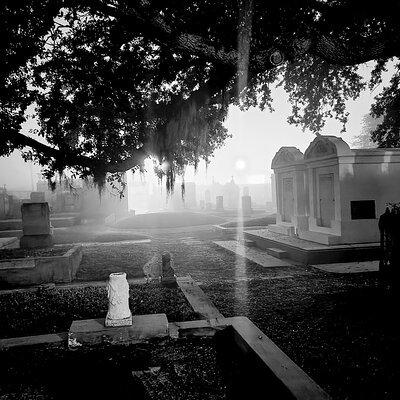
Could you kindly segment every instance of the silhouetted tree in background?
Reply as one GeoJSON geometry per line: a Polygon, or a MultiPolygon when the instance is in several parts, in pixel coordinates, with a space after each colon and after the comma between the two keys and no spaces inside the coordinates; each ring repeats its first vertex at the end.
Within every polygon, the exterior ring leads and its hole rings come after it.
{"type": "MultiPolygon", "coordinates": [[[[382,0],[378,5],[356,0],[323,1],[319,0],[277,1],[245,0],[180,0],[108,0],[6,0],[1,3],[0,52],[1,67],[0,84],[0,155],[8,155],[15,149],[22,150],[25,158],[39,161],[49,179],[68,168],[75,176],[92,177],[101,185],[107,176],[117,178],[125,171],[142,167],[144,159],[152,155],[166,168],[158,170],[160,176],[167,175],[167,186],[171,186],[175,176],[189,164],[196,165],[200,159],[208,160],[215,149],[222,145],[228,135],[223,125],[230,104],[238,104],[244,109],[253,106],[272,108],[271,88],[273,84],[282,85],[289,95],[292,111],[289,122],[318,133],[328,118],[333,117],[345,126],[348,116],[345,105],[347,99],[356,99],[367,84],[357,70],[360,64],[374,59],[375,65],[369,84],[372,88],[380,83],[387,64],[400,53],[400,7],[397,1],[382,0]],[[21,127],[30,112],[38,120],[39,128],[29,136],[22,134],[21,127]]],[[[400,120],[399,64],[396,60],[392,81],[376,99],[371,112],[383,121],[372,134],[373,140],[385,147],[398,145],[400,120]]]]}
{"type": "Polygon", "coordinates": [[[373,142],[372,137],[372,133],[376,131],[383,118],[375,118],[370,114],[365,114],[362,119],[362,124],[361,133],[355,137],[353,144],[356,148],[374,148],[377,144],[373,142]]]}

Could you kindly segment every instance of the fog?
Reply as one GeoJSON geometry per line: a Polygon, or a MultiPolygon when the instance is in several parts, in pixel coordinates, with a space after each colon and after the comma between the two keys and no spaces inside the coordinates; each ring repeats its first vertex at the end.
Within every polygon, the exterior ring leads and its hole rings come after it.
{"type": "MultiPolygon", "coordinates": [[[[222,148],[216,151],[207,169],[204,162],[200,163],[197,173],[192,167],[188,167],[185,174],[185,180],[198,184],[205,185],[215,182],[222,184],[229,182],[232,176],[237,184],[261,184],[270,181],[271,171],[270,164],[274,155],[281,146],[294,146],[304,151],[315,135],[287,123],[287,118],[291,111],[287,96],[282,88],[273,89],[274,108],[276,112],[263,111],[253,108],[243,112],[236,107],[231,106],[225,125],[232,137],[226,140],[222,148]]],[[[0,186],[6,185],[8,190],[35,190],[37,181],[40,177],[40,167],[24,162],[18,152],[14,152],[11,157],[0,157],[0,186]]],[[[368,113],[373,99],[370,90],[365,90],[358,100],[347,102],[347,109],[350,115],[346,133],[340,133],[341,127],[335,120],[328,121],[324,129],[319,133],[340,136],[351,145],[355,137],[361,133],[362,126],[361,121],[363,116],[368,113]]],[[[155,179],[150,167],[148,173],[139,178],[146,181],[151,181],[155,179]]],[[[367,78],[372,65],[367,64],[363,66],[364,74],[367,78]]],[[[32,128],[33,123],[28,123],[23,128],[25,135],[32,128]]],[[[379,87],[374,90],[379,94],[379,87]]],[[[392,71],[388,71],[388,77],[392,71]]]]}

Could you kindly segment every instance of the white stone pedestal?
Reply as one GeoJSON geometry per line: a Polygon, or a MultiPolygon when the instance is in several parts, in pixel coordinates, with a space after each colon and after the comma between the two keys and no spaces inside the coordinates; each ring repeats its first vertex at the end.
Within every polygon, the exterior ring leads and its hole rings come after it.
{"type": "Polygon", "coordinates": [[[128,326],[132,325],[132,315],[129,306],[129,285],[126,277],[126,273],[112,273],[109,277],[107,288],[109,304],[109,307],[105,322],[105,327],[128,326]]]}

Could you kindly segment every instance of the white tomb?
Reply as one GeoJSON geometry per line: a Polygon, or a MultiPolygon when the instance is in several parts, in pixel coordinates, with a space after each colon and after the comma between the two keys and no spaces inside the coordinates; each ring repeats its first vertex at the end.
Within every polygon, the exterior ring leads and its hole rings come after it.
{"type": "Polygon", "coordinates": [[[276,225],[267,226],[271,231],[329,245],[340,244],[379,242],[378,218],[385,210],[387,202],[400,202],[400,149],[351,149],[345,141],[335,136],[317,136],[303,154],[296,147],[283,147],[276,153],[271,166],[275,174],[277,214],[276,225]]]}

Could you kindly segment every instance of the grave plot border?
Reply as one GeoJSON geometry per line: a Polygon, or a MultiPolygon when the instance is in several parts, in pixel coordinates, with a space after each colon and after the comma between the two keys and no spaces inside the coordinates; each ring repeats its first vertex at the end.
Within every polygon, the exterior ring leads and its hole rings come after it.
{"type": "Polygon", "coordinates": [[[59,256],[28,257],[21,259],[14,259],[0,260],[0,281],[12,286],[24,286],[37,285],[49,283],[69,283],[74,279],[82,259],[82,245],[75,245],[63,255],[59,256]]]}

